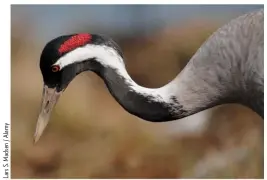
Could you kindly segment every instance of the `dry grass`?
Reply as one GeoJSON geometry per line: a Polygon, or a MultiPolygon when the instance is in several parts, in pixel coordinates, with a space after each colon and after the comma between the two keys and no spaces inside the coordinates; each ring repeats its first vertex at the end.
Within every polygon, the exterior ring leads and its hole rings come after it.
{"type": "MultiPolygon", "coordinates": [[[[33,145],[32,138],[40,103],[42,86],[41,77],[38,67],[39,50],[32,51],[33,44],[26,46],[18,46],[18,38],[12,42],[12,77],[11,98],[12,148],[11,152],[12,178],[195,178],[263,178],[263,122],[257,115],[246,108],[235,105],[218,107],[211,111],[207,111],[207,114],[212,114],[207,127],[202,133],[189,133],[182,136],[168,133],[171,127],[179,122],[174,122],[159,124],[150,123],[139,119],[125,112],[114,100],[108,92],[102,80],[92,73],[84,73],[80,75],[71,83],[58,104],[53,114],[51,122],[40,141],[37,145],[33,145]]],[[[159,32],[146,39],[136,37],[136,39],[120,40],[121,45],[127,59],[127,68],[132,76],[139,84],[149,87],[158,87],[170,81],[181,69],[204,40],[217,26],[192,23],[182,28],[178,27],[170,28],[163,32],[159,32]]],[[[196,122],[200,116],[194,116],[196,122]]]]}

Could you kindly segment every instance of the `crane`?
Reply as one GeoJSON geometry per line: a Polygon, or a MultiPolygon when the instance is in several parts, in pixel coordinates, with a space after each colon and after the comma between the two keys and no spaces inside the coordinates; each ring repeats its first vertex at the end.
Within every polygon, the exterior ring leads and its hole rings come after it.
{"type": "Polygon", "coordinates": [[[49,121],[51,113],[59,98],[72,80],[79,74],[85,71],[92,71],[102,78],[111,94],[120,105],[129,113],[148,121],[155,122],[160,122],[176,120],[186,117],[215,106],[228,103],[239,103],[251,109],[263,118],[264,116],[264,73],[263,69],[264,57],[264,10],[262,9],[245,14],[234,19],[214,32],[201,46],[191,58],[185,67],[172,81],[161,87],[157,88],[148,88],[138,85],[130,76],[125,67],[123,54],[120,48],[111,38],[95,34],[83,33],[59,36],[46,44],[41,54],[40,61],[40,68],[43,78],[44,85],[41,109],[36,126],[34,138],[35,142],[38,141],[49,121]]]}

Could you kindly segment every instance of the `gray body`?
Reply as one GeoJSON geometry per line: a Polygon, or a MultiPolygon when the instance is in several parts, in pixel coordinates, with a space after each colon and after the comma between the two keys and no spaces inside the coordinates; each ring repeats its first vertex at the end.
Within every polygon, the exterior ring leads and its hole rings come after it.
{"type": "Polygon", "coordinates": [[[263,117],[264,98],[264,25],[264,13],[263,9],[256,12],[249,13],[235,19],[216,31],[200,48],[192,58],[185,69],[191,72],[188,74],[196,74],[192,78],[188,80],[187,84],[195,85],[194,87],[190,86],[188,91],[193,91],[203,95],[207,98],[202,100],[203,102],[212,103],[211,101],[219,103],[240,103],[251,108],[263,117]]]}

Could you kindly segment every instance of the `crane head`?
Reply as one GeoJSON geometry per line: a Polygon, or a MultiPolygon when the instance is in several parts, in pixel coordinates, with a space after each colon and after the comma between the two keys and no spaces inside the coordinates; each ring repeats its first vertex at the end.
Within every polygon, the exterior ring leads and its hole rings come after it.
{"type": "Polygon", "coordinates": [[[92,35],[87,33],[82,34],[78,34],[62,36],[58,37],[47,43],[42,52],[40,60],[40,68],[42,73],[44,85],[43,87],[43,91],[41,109],[37,122],[36,127],[34,138],[34,142],[37,142],[41,136],[48,123],[53,109],[62,93],[68,85],[72,79],[76,76],[77,72],[77,68],[81,68],[75,64],[71,64],[63,69],[62,70],[60,64],[56,64],[59,59],[65,56],[70,52],[77,48],[85,45],[92,42],[92,35]]]}
{"type": "MultiPolygon", "coordinates": [[[[34,142],[38,141],[42,134],[49,121],[52,111],[63,91],[67,88],[68,84],[73,80],[75,76],[84,71],[89,70],[93,71],[97,69],[99,70],[99,64],[94,61],[98,56],[105,56],[106,51],[111,50],[106,54],[110,55],[122,57],[122,54],[117,44],[109,38],[104,37],[99,35],[94,35],[87,33],[80,33],[82,34],[77,34],[61,36],[54,39],[47,43],[42,52],[40,59],[40,67],[43,78],[44,85],[43,88],[43,94],[41,108],[37,122],[36,129],[34,137],[34,142]]],[[[98,58],[102,60],[104,58],[98,58]]]]}

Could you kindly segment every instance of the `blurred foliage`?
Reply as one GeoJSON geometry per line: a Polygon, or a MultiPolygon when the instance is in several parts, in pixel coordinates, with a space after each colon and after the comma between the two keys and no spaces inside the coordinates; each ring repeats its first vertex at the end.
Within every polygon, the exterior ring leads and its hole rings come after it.
{"type": "MultiPolygon", "coordinates": [[[[11,104],[12,141],[11,160],[12,178],[263,178],[263,121],[253,111],[238,105],[227,105],[214,108],[206,111],[207,125],[201,133],[192,132],[181,135],[174,133],[169,134],[172,127],[179,126],[179,122],[157,123],[146,122],[124,111],[112,97],[107,90],[102,80],[97,76],[89,72],[83,73],[75,78],[64,93],[52,115],[51,121],[40,141],[35,146],[32,140],[40,104],[42,88],[42,79],[38,65],[40,50],[22,36],[18,37],[12,37],[11,104]]],[[[136,82],[147,87],[158,87],[172,80],[185,65],[192,55],[203,42],[219,25],[198,21],[175,27],[169,27],[162,31],[156,32],[147,37],[120,37],[117,41],[122,48],[126,59],[127,70],[136,82]]],[[[193,121],[198,121],[201,116],[195,115],[193,121]]],[[[187,122],[187,118],[178,121],[187,122]]]]}

